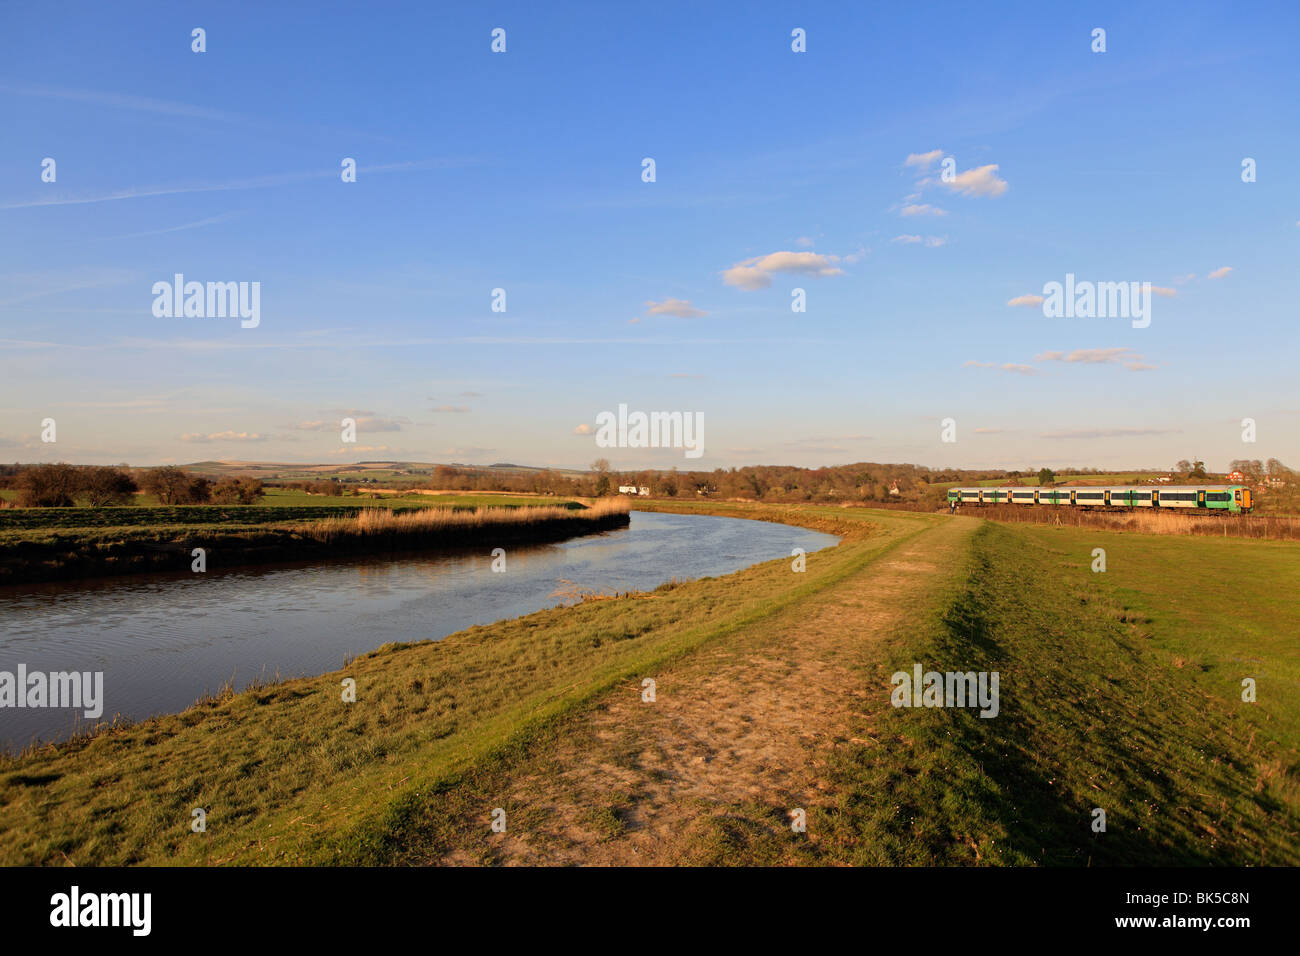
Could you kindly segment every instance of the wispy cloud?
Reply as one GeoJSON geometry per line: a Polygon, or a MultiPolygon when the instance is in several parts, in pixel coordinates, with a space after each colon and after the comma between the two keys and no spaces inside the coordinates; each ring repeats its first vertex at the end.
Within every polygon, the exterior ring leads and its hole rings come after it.
{"type": "Polygon", "coordinates": [[[947,210],[929,204],[919,203],[911,203],[903,206],[900,211],[900,215],[905,217],[926,216],[947,216],[947,210]]]}
{"type": "MultiPolygon", "coordinates": [[[[206,182],[129,188],[109,193],[90,196],[55,196],[0,204],[0,210],[52,206],[88,204],[169,195],[269,188],[338,177],[338,169],[327,169],[276,174],[219,182],[206,182]]],[[[362,167],[358,167],[358,174],[378,174],[424,170],[454,164],[449,160],[420,160],[362,167]]]]}
{"type": "Polygon", "coordinates": [[[652,300],[646,302],[648,315],[669,315],[684,318],[694,318],[706,316],[707,312],[693,307],[689,301],[675,298],[668,298],[661,302],[656,302],[652,300]]]}
{"type": "Polygon", "coordinates": [[[1036,294],[1025,294],[1013,298],[1007,301],[1007,306],[1020,307],[1032,307],[1041,305],[1044,301],[1044,297],[1036,294]]]}
{"type": "Polygon", "coordinates": [[[241,116],[181,102],[103,91],[67,89],[0,84],[0,92],[29,96],[79,102],[118,109],[148,112],[168,116],[181,116],[211,121],[236,122],[244,120],[241,116]]]}
{"type": "Polygon", "coordinates": [[[1040,371],[1032,366],[1018,363],[999,363],[969,360],[963,363],[963,367],[992,368],[1002,371],[1025,375],[1038,375],[1040,371]]]}
{"type": "Polygon", "coordinates": [[[918,167],[922,169],[927,169],[944,154],[940,148],[923,153],[913,153],[908,155],[903,164],[909,167],[918,167]]]}
{"type": "Polygon", "coordinates": [[[1230,266],[1224,266],[1214,270],[1207,275],[1207,278],[1212,280],[1222,278],[1228,275],[1234,268],[1230,266]]]}
{"type": "Polygon", "coordinates": [[[13,304],[60,293],[124,284],[137,278],[139,273],[128,270],[112,268],[93,268],[64,272],[38,273],[0,277],[4,285],[11,287],[27,287],[26,291],[0,302],[0,307],[5,307],[13,304]]]}
{"type": "Polygon", "coordinates": [[[180,441],[195,443],[230,442],[263,442],[271,440],[271,436],[247,432],[236,432],[232,430],[221,432],[204,434],[200,433],[187,433],[180,436],[180,441]]]}
{"type": "Polygon", "coordinates": [[[1121,428],[1105,429],[1072,430],[1044,433],[1038,436],[1043,439],[1087,439],[1137,437],[1180,433],[1180,429],[1121,428]]]}
{"type": "Polygon", "coordinates": [[[196,221],[162,229],[112,236],[99,237],[94,241],[105,241],[140,238],[166,234],[193,229],[228,221],[238,217],[239,213],[230,212],[196,221]]]}
{"type": "Polygon", "coordinates": [[[1067,353],[1060,351],[1047,351],[1035,356],[1035,361],[1056,361],[1073,364],[1097,365],[1102,364],[1119,364],[1132,371],[1150,370],[1159,367],[1144,362],[1144,356],[1127,347],[1111,347],[1107,348],[1081,349],[1067,353]]]}

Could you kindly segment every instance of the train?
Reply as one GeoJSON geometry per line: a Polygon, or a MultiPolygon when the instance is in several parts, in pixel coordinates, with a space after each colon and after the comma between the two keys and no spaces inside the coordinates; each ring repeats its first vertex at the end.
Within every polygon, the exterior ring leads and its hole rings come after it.
{"type": "Polygon", "coordinates": [[[1143,508],[1218,513],[1247,514],[1254,508],[1251,488],[1243,485],[1210,485],[1206,484],[1152,487],[1113,486],[1109,487],[1086,486],[1041,488],[1031,487],[965,487],[948,489],[947,499],[951,512],[964,505],[1069,506],[1085,509],[1123,510],[1143,508]]]}

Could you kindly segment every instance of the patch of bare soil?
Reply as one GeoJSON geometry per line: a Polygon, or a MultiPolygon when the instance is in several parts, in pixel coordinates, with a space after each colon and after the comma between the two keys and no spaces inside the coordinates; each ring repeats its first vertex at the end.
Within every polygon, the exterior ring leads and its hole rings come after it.
{"type": "MultiPolygon", "coordinates": [[[[856,669],[879,652],[880,635],[904,621],[910,609],[948,579],[935,560],[957,555],[977,522],[956,519],[919,534],[848,579],[721,642],[707,646],[654,677],[656,701],[643,703],[640,681],[619,689],[571,730],[556,749],[518,769],[499,798],[510,819],[526,820],[489,839],[489,855],[503,865],[644,865],[727,862],[728,847],[744,847],[746,859],[777,863],[816,860],[818,835],[811,831],[791,840],[790,811],[831,802],[824,775],[825,760],[836,744],[848,741],[851,716],[864,709],[864,697],[881,689],[864,687],[856,669]]],[[[441,859],[444,864],[471,862],[472,856],[461,849],[441,859]]]]}

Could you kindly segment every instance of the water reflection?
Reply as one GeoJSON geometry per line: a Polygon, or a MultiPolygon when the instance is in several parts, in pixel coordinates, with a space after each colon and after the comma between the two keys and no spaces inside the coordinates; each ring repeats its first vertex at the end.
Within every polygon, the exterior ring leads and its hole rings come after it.
{"type": "MultiPolygon", "coordinates": [[[[346,658],[390,642],[439,638],[475,624],[487,624],[565,602],[556,592],[569,582],[578,589],[602,592],[649,590],[670,579],[721,575],[801,549],[810,552],[836,543],[835,537],[795,527],[740,519],[633,512],[628,528],[553,544],[507,549],[505,574],[492,572],[491,546],[468,552],[365,558],[330,564],[257,566],[199,575],[181,572],[0,588],[0,670],[14,672],[21,662],[31,671],[104,671],[105,717],[120,713],[133,719],[182,709],[229,680],[239,689],[255,678],[291,677],[336,670],[346,658]]],[[[11,750],[35,738],[58,739],[75,727],[70,710],[0,709],[0,745],[11,750]]]]}

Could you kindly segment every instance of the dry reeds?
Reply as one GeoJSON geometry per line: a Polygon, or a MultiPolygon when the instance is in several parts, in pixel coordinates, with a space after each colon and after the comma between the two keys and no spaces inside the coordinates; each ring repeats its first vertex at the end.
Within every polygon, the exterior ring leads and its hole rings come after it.
{"type": "Polygon", "coordinates": [[[458,537],[473,530],[515,529],[554,523],[600,523],[612,517],[626,515],[630,509],[626,499],[603,499],[582,510],[572,510],[559,506],[521,507],[486,507],[466,510],[432,507],[397,513],[387,508],[367,508],[356,514],[297,523],[285,527],[299,534],[326,543],[341,538],[436,536],[449,533],[458,537]]]}

